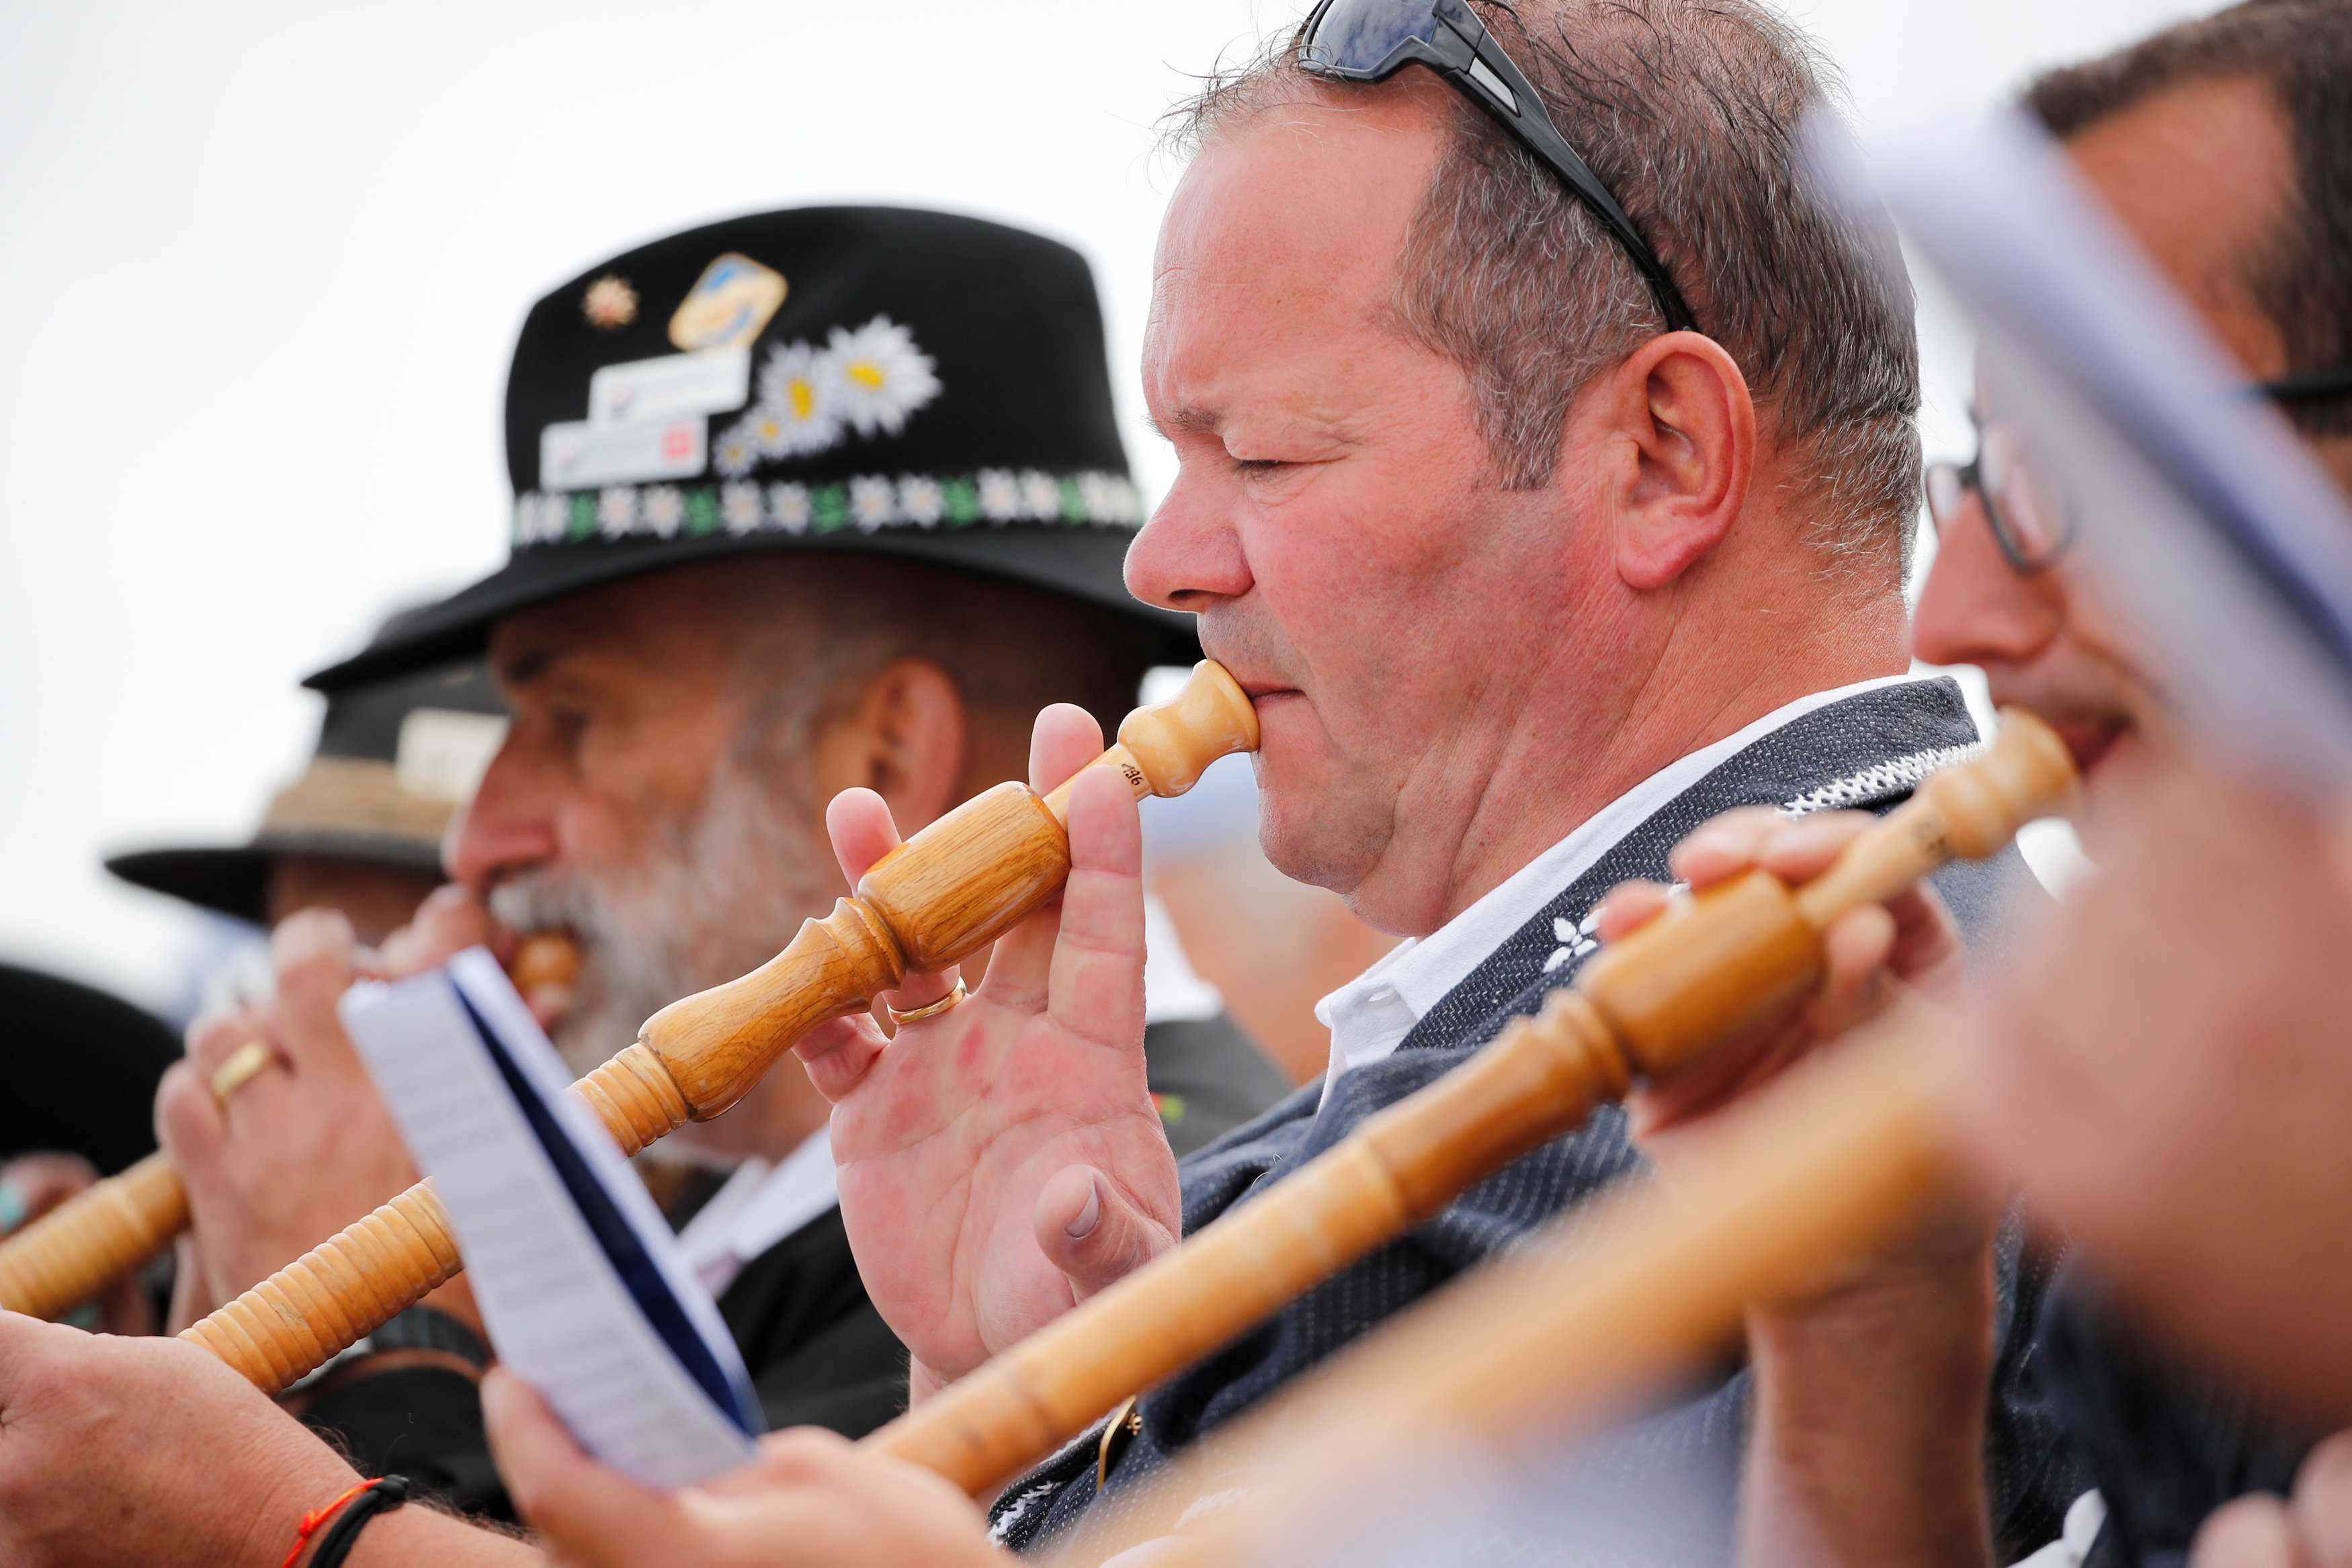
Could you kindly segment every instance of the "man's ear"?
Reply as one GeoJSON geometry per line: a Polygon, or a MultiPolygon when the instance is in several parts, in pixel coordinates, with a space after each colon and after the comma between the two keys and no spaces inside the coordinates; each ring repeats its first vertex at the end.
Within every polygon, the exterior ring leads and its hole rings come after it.
{"type": "Polygon", "coordinates": [[[1580,443],[1594,440],[1621,457],[1606,466],[1608,512],[1615,518],[1614,560],[1621,580],[1638,592],[1667,587],[1725,538],[1744,506],[1756,458],[1757,416],[1744,377],[1728,353],[1714,340],[1694,332],[1678,330],[1653,339],[1610,373],[1591,413],[1605,428],[1580,432],[1580,443]]]}
{"type": "Polygon", "coordinates": [[[883,796],[901,833],[910,835],[957,804],[969,742],[969,719],[962,695],[949,674],[930,660],[910,657],[896,661],[872,675],[854,702],[820,728],[814,747],[819,798],[827,800],[845,788],[865,787],[883,796]]]}

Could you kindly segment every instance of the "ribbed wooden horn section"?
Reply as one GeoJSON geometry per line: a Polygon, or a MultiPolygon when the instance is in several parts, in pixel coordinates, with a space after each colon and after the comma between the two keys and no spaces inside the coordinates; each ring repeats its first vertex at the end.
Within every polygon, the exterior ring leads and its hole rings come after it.
{"type": "Polygon", "coordinates": [[[462,1265],[444,1210],[427,1183],[417,1185],[186,1331],[180,1337],[206,1348],[257,1386],[274,1394],[335,1355],[456,1274],[462,1265]]]}
{"type": "Polygon", "coordinates": [[[169,1156],[158,1152],[83,1191],[8,1239],[0,1249],[0,1309],[53,1319],[91,1297],[109,1283],[155,1256],[187,1222],[187,1196],[169,1156]]]}

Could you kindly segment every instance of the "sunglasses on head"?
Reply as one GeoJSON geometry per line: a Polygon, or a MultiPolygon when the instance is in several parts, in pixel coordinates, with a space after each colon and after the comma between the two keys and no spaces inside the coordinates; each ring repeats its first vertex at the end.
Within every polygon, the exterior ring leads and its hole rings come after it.
{"type": "Polygon", "coordinates": [[[1378,83],[1411,64],[1425,65],[1469,99],[1544,162],[1602,222],[1643,275],[1670,330],[1697,330],[1696,319],[1667,271],[1617,201],[1553,123],[1535,89],[1463,0],[1322,0],[1301,28],[1300,68],[1312,76],[1351,82],[1378,83]]]}

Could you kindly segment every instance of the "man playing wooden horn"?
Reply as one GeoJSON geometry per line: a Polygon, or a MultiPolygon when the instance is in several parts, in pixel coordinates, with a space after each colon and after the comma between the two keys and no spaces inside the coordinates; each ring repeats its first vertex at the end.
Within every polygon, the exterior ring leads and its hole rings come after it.
{"type": "MultiPolygon", "coordinates": [[[[2288,1515],[2273,1501],[2233,1496],[2287,1491],[2326,1427],[2352,1419],[2352,1354],[2346,1354],[2342,1115],[2352,1093],[2344,1033],[2352,1006],[2341,957],[2352,928],[2340,826],[2206,769],[2153,737],[2169,727],[2137,635],[2081,577],[2063,514],[2051,510],[1990,387],[1975,465],[1929,475],[1940,546],[1916,610],[1913,647],[1924,660],[1981,665],[1996,702],[2033,709],[2067,738],[2088,784],[2087,841],[2105,869],[2036,939],[1969,1035],[1983,1141],[2078,1238],[2097,1267],[2062,1279],[2037,1334],[2041,1372],[2095,1487],[2040,1563],[2156,1563],[2245,1547],[2284,1568],[2288,1515]],[[2229,1538],[2199,1545],[2210,1516],[2229,1538]]],[[[2340,240],[2352,217],[2352,6],[2288,0],[2235,7],[2038,80],[2023,98],[2100,197],[2352,495],[2352,254],[2340,240]]],[[[1864,1290],[1764,1312],[1749,1337],[1768,1397],[1749,1458],[1748,1549],[1757,1561],[1984,1562],[1987,1549],[1950,1526],[1978,1484],[1974,1420],[1990,1302],[1963,1287],[1965,1244],[1940,1250],[1912,1236],[1864,1290]]],[[[1682,852],[1696,882],[1733,874],[1759,860],[1799,876],[1835,847],[1819,834],[1734,821],[1714,825],[1682,852]]],[[[2338,1521],[2334,1547],[2307,1560],[2338,1562],[2352,1501],[2341,1437],[2310,1458],[2322,1490],[2302,1510],[2338,1521]]],[[[1907,971],[1936,950],[1931,939],[1904,956],[1907,971]]]]}
{"type": "MultiPolygon", "coordinates": [[[[542,1010],[580,1067],[600,1063],[667,1003],[757,967],[842,891],[822,831],[824,800],[852,785],[872,789],[911,825],[1003,779],[1027,776],[1030,723],[1054,703],[1072,723],[1118,723],[1148,667],[1196,656],[1190,622],[1129,598],[1118,570],[1139,519],[1113,416],[1094,288],[1083,260],[1062,246],[987,223],[904,210],[822,209],[751,216],[672,236],[612,259],[547,296],[527,319],[508,392],[519,530],[509,565],[315,679],[333,693],[487,644],[516,721],[446,849],[458,887],[435,895],[392,959],[412,968],[504,928],[570,930],[585,956],[576,988],[542,1010]],[[695,477],[646,430],[708,433],[708,471],[695,477]]],[[[356,962],[349,929],[311,920],[280,936],[279,991],[266,1009],[199,1030],[199,1062],[163,1118],[195,1198],[197,1232],[225,1291],[253,1281],[406,1184],[406,1156],[345,1117],[317,1119],[320,1095],[373,1096],[332,1012],[356,962]],[[205,1070],[258,1034],[291,1059],[236,1089],[225,1111],[194,1101],[205,1070]]],[[[824,1103],[796,1066],[771,1076],[723,1118],[680,1134],[731,1179],[707,1179],[683,1241],[741,1344],[771,1422],[863,1433],[903,1406],[905,1353],[866,1300],[835,1210],[824,1103]]],[[[1138,1107],[1163,1147],[1194,1148],[1271,1103],[1286,1087],[1154,925],[1138,1107]]],[[[173,1513],[181,1538],[157,1557],[187,1556],[215,1520],[279,1531],[257,1542],[281,1559],[296,1520],[344,1487],[341,1461],[268,1426],[263,1412],[220,1411],[226,1444],[200,1467],[249,1511],[173,1513]]],[[[312,1386],[394,1385],[415,1420],[399,1447],[362,1456],[372,1466],[488,1469],[472,1380],[461,1356],[386,1352],[419,1314],[312,1386]]],[[[57,1534],[16,1500],[72,1487],[26,1469],[73,1462],[26,1439],[0,1461],[1,1511],[26,1522],[0,1556],[110,1551],[57,1534]]],[[[436,1552],[499,1550],[488,1536],[450,1545],[411,1519],[436,1552]]]]}
{"type": "MultiPolygon", "coordinates": [[[[1284,870],[1344,891],[1360,915],[1416,939],[1323,1004],[1334,1048],[1329,1078],[1178,1169],[1135,1128],[1090,1110],[1117,1103],[1137,1037],[1134,816],[1113,789],[1082,779],[1070,819],[1073,863],[1050,988],[999,986],[887,1041],[855,1022],[825,1028],[800,1048],[835,1105],[845,1218],[875,1299],[913,1351],[915,1396],[961,1375],[1471,1054],[1584,961],[1601,894],[1625,877],[1663,873],[1668,847],[1707,816],[1741,802],[1804,811],[1886,802],[1974,737],[1950,686],[1903,678],[1901,545],[1916,491],[1913,358],[1906,313],[1874,263],[1885,236],[1824,219],[1796,200],[1791,135],[1818,90],[1800,39],[1756,9],[1657,4],[1536,5],[1415,13],[1455,74],[1408,70],[1375,86],[1313,75],[1364,65],[1342,45],[1414,8],[1337,5],[1194,107],[1195,158],[1165,223],[1145,388],[1182,471],[1127,562],[1139,595],[1200,614],[1203,643],[1252,693],[1261,722],[1262,841],[1284,870]],[[1463,82],[1496,82],[1523,109],[1538,96],[1626,214],[1604,225],[1561,162],[1531,156],[1463,82]]],[[[1225,1352],[1147,1395],[1105,1496],[1140,1483],[1171,1450],[1250,1406],[1353,1337],[1636,1164],[1622,1117],[1609,1113],[1483,1184],[1412,1236],[1349,1268],[1225,1352]]],[[[522,1389],[499,1385],[493,1426],[520,1498],[562,1553],[585,1561],[719,1562],[774,1550],[861,1466],[803,1437],[710,1491],[656,1499],[584,1460],[522,1389]]],[[[1687,1463],[1726,1476],[1736,1462],[1744,1377],[1643,1427],[1618,1450],[1637,1475],[1687,1463]]],[[[2001,1390],[1995,1532],[2019,1542],[2053,1528],[2059,1504],[2045,1440],[2001,1390]]],[[[1091,1505],[1105,1449],[1089,1441],[1003,1493],[995,1522],[1006,1541],[1036,1543],[1091,1505]]],[[[853,795],[831,813],[845,870],[861,871],[897,837],[878,802],[853,795]]],[[[1036,741],[1049,777],[1094,742],[1049,716],[1036,741]]],[[[1951,880],[1965,921],[1983,914],[1983,884],[1951,880]]],[[[1696,1531],[1721,1551],[1731,1490],[1696,1531]]],[[[2004,1258],[2000,1289],[2031,1311],[2004,1258]]]]}

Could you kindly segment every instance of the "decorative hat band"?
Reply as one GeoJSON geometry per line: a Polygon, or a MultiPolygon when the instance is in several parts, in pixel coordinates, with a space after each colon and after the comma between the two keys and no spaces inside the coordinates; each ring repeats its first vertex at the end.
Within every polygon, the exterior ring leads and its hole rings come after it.
{"type": "Polygon", "coordinates": [[[983,469],[975,474],[949,476],[859,476],[829,485],[736,481],[716,486],[630,485],[572,493],[524,493],[514,503],[514,547],[570,544],[599,538],[695,537],[723,532],[740,537],[772,532],[795,536],[904,528],[956,528],[976,525],[1039,522],[1136,528],[1142,522],[1140,496],[1125,476],[1098,472],[1056,475],[1035,470],[983,469]]]}
{"type": "Polygon", "coordinates": [[[363,758],[320,757],[313,759],[302,776],[275,797],[260,826],[259,833],[365,833],[409,840],[436,847],[457,807],[451,799],[423,795],[403,787],[394,763],[363,758]]]}

